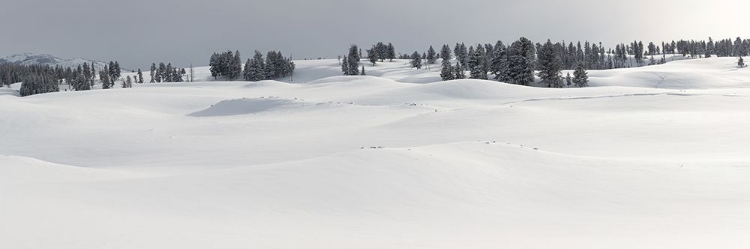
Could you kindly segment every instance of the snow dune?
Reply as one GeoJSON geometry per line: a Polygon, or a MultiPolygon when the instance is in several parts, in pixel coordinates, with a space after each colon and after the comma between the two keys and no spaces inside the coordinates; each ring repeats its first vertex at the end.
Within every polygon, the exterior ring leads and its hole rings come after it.
{"type": "MultiPolygon", "coordinates": [[[[230,82],[207,82],[137,85],[131,89],[52,93],[22,98],[0,94],[0,201],[0,248],[527,248],[742,248],[750,246],[750,142],[750,70],[733,68],[731,58],[674,61],[662,66],[590,72],[593,87],[580,89],[544,89],[477,80],[439,81],[439,72],[406,68],[401,60],[366,68],[369,77],[341,77],[336,60],[299,61],[294,81],[230,82]]],[[[197,76],[206,77],[204,68],[199,68],[197,76]]]]}

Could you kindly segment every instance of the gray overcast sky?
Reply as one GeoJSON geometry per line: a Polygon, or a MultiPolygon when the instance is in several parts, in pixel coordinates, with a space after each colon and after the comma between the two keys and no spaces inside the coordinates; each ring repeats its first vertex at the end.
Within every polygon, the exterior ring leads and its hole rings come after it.
{"type": "Polygon", "coordinates": [[[605,46],[634,40],[657,41],[685,38],[705,39],[711,35],[714,39],[736,37],[750,38],[747,12],[750,8],[750,0],[640,0],[618,1],[572,0],[561,1],[545,0],[469,0],[457,1],[431,0],[321,0],[315,1],[293,0],[135,0],[128,1],[91,0],[0,0],[0,57],[22,52],[48,53],[63,58],[80,57],[104,61],[117,60],[126,68],[146,68],[153,62],[171,62],[179,66],[206,65],[213,51],[240,50],[244,60],[255,50],[282,50],[286,56],[293,54],[295,59],[322,57],[331,58],[346,52],[349,44],[354,43],[366,48],[377,41],[392,42],[400,53],[426,50],[429,45],[453,44],[463,41],[468,45],[475,43],[495,43],[499,38],[506,43],[524,35],[536,42],[550,38],[554,40],[603,42],[605,46]]]}

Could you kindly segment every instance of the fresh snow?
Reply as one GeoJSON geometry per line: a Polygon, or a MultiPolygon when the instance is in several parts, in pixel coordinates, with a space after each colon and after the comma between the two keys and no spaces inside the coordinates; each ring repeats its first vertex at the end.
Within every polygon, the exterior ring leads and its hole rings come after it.
{"type": "Polygon", "coordinates": [[[405,60],[366,65],[367,77],[343,77],[336,60],[298,61],[293,80],[250,82],[211,81],[207,67],[196,68],[196,83],[133,84],[135,88],[42,94],[21,98],[8,89],[0,91],[0,248],[572,248],[750,248],[750,131],[750,68],[737,69],[734,57],[674,61],[660,66],[589,72],[592,87],[555,89],[516,86],[497,82],[473,80],[439,81],[439,65],[431,65],[431,71],[410,69],[405,60]]]}
{"type": "Polygon", "coordinates": [[[46,54],[26,53],[16,54],[0,58],[0,64],[9,63],[17,64],[27,66],[33,65],[37,65],[52,66],[52,67],[59,66],[65,68],[70,68],[74,69],[80,65],[86,63],[88,64],[95,63],[95,68],[98,70],[102,70],[107,64],[103,62],[88,60],[80,58],[68,59],[63,59],[50,55],[46,54]]]}

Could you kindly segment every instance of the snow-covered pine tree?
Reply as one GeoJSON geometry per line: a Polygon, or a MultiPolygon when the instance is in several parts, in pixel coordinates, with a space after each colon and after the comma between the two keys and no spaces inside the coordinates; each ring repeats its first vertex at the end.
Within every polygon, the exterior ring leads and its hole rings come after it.
{"type": "Polygon", "coordinates": [[[377,46],[373,45],[373,47],[369,50],[367,50],[367,55],[368,59],[372,64],[374,67],[376,64],[376,63],[378,60],[379,59],[378,50],[377,46]]]}
{"type": "Polygon", "coordinates": [[[416,51],[412,54],[411,59],[411,67],[414,68],[421,69],[422,65],[422,58],[418,52],[416,51]]]}
{"type": "Polygon", "coordinates": [[[454,79],[465,79],[465,71],[463,67],[461,62],[457,61],[456,64],[455,68],[454,66],[455,75],[454,79]]]}
{"type": "Polygon", "coordinates": [[[387,46],[387,59],[392,62],[396,57],[395,47],[390,43],[387,46]]]}
{"type": "Polygon", "coordinates": [[[184,75],[180,72],[185,70],[183,69],[174,68],[173,71],[173,77],[172,75],[173,82],[183,82],[182,75],[184,75]]]}
{"type": "Polygon", "coordinates": [[[453,51],[456,59],[456,61],[461,62],[461,44],[457,43],[456,44],[453,51]]]}
{"type": "Polygon", "coordinates": [[[341,64],[341,68],[343,75],[350,75],[348,59],[348,56],[344,56],[341,64]]]}
{"type": "Polygon", "coordinates": [[[433,46],[430,46],[427,52],[426,58],[428,64],[435,64],[437,59],[437,55],[435,50],[434,50],[433,46]]]}
{"type": "Polygon", "coordinates": [[[156,76],[156,82],[159,83],[160,83],[165,80],[166,65],[162,62],[160,62],[158,69],[157,67],[156,76]]]}
{"type": "MultiPolygon", "coordinates": [[[[442,69],[440,75],[442,80],[445,81],[451,80],[455,79],[454,70],[450,62],[450,60],[443,60],[442,63],[442,69]]],[[[443,46],[443,51],[448,46],[446,45],[447,46],[443,46]]],[[[447,52],[450,53],[450,51],[447,52]]]]}
{"type": "Polygon", "coordinates": [[[468,50],[474,53],[470,53],[468,65],[470,72],[470,79],[487,79],[487,75],[484,69],[484,59],[485,61],[484,54],[481,52],[484,50],[481,44],[475,49],[472,49],[473,47],[468,50]]]}
{"type": "Polygon", "coordinates": [[[348,68],[349,72],[348,75],[355,75],[353,76],[359,75],[359,64],[361,57],[361,51],[356,44],[352,44],[350,48],[347,60],[349,65],[348,64],[348,68]]]}
{"type": "Polygon", "coordinates": [[[378,42],[375,46],[375,55],[379,61],[380,60],[382,63],[387,57],[387,53],[388,53],[387,49],[388,49],[386,45],[382,42],[378,42]]]}
{"type": "MultiPolygon", "coordinates": [[[[443,61],[443,62],[448,61],[449,62],[452,56],[451,54],[451,50],[449,46],[449,45],[445,44],[447,45],[443,45],[440,54],[440,56],[443,61]]],[[[450,62],[448,65],[450,66],[450,62]]]]}
{"type": "Polygon", "coordinates": [[[495,75],[495,79],[504,82],[509,82],[510,78],[508,70],[508,62],[507,49],[502,41],[498,41],[494,48],[491,63],[489,67],[490,72],[495,75]]]}
{"type": "Polygon", "coordinates": [[[172,67],[171,63],[168,63],[167,67],[166,65],[166,70],[162,73],[164,73],[164,77],[163,81],[166,82],[174,82],[172,71],[173,71],[173,67],[172,67]]]}
{"type": "Polygon", "coordinates": [[[83,63],[82,68],[83,71],[82,72],[84,80],[86,80],[86,81],[91,78],[90,68],[88,63],[83,63]]]}
{"type": "Polygon", "coordinates": [[[140,83],[144,83],[144,81],[141,69],[139,68],[137,71],[137,83],[142,84],[140,83]]]}
{"type": "Polygon", "coordinates": [[[272,79],[276,78],[277,65],[276,60],[276,51],[268,51],[266,57],[265,62],[264,75],[263,79],[272,79]]]}
{"type": "Polygon", "coordinates": [[[588,78],[587,73],[584,68],[584,65],[581,63],[579,63],[576,68],[574,72],[574,75],[573,82],[576,87],[587,87],[588,85],[588,78]]]}
{"type": "Polygon", "coordinates": [[[114,67],[115,65],[115,72],[114,70],[115,75],[114,76],[114,80],[115,80],[119,79],[121,75],[121,71],[120,66],[118,61],[115,61],[114,67]]]}
{"type": "Polygon", "coordinates": [[[539,48],[538,55],[537,64],[539,72],[538,74],[543,84],[547,84],[547,87],[553,88],[551,87],[559,88],[564,87],[560,84],[561,80],[561,75],[562,63],[560,58],[555,50],[555,45],[553,45],[549,39],[546,43],[539,48]]]}
{"type": "Polygon", "coordinates": [[[242,75],[243,75],[244,80],[249,81],[252,79],[250,67],[252,63],[252,59],[248,58],[244,66],[242,75]]]}
{"type": "Polygon", "coordinates": [[[517,41],[513,43],[508,51],[508,75],[510,79],[510,83],[520,85],[529,85],[534,82],[533,67],[533,54],[534,46],[532,42],[523,36],[517,41]]]}
{"type": "Polygon", "coordinates": [[[116,81],[117,78],[115,77],[116,73],[116,69],[115,65],[113,61],[111,61],[109,62],[108,71],[109,77],[112,82],[116,81]]]}
{"type": "MultiPolygon", "coordinates": [[[[219,76],[220,70],[219,60],[219,56],[216,52],[211,56],[209,64],[211,75],[215,80],[219,76]]],[[[158,72],[157,70],[156,77],[153,72],[156,68],[152,65],[152,79],[151,83],[154,83],[154,78],[160,76],[158,76],[158,72]]]]}
{"type": "Polygon", "coordinates": [[[128,75],[122,83],[122,88],[131,88],[132,86],[132,80],[130,76],[128,75]]]}
{"type": "MultiPolygon", "coordinates": [[[[152,63],[152,65],[150,69],[150,83],[155,83],[155,75],[156,67],[155,63],[152,63]]],[[[212,61],[214,57],[212,55],[212,61]]],[[[213,69],[212,71],[212,76],[213,74],[213,69]]]]}
{"type": "Polygon", "coordinates": [[[109,69],[108,65],[105,65],[104,69],[100,73],[100,80],[102,83],[102,89],[109,89],[110,87],[109,69]]]}
{"type": "Polygon", "coordinates": [[[365,69],[365,66],[363,65],[362,64],[361,75],[364,76],[366,75],[365,69]]]}
{"type": "Polygon", "coordinates": [[[264,80],[265,78],[265,65],[263,56],[261,52],[256,50],[254,55],[251,61],[251,64],[249,68],[249,80],[252,81],[257,81],[264,80]]]}

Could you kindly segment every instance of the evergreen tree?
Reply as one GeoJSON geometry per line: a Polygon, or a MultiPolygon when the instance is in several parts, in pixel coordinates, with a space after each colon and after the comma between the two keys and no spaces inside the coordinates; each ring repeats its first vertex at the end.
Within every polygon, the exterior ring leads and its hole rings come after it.
{"type": "Polygon", "coordinates": [[[122,84],[122,88],[131,88],[132,86],[132,80],[130,76],[128,75],[125,79],[122,84]]]}
{"type": "Polygon", "coordinates": [[[348,67],[349,72],[348,75],[359,75],[359,63],[361,59],[361,50],[359,50],[358,46],[354,44],[352,44],[350,48],[347,60],[349,64],[348,67]],[[360,51],[360,53],[357,52],[360,51]]]}
{"type": "Polygon", "coordinates": [[[377,52],[377,48],[375,45],[369,50],[367,50],[367,54],[369,61],[373,64],[371,65],[375,66],[379,56],[378,56],[377,52]]]}
{"type": "Polygon", "coordinates": [[[363,65],[362,64],[361,75],[364,76],[366,75],[365,69],[365,66],[363,65]]]}
{"type": "Polygon", "coordinates": [[[144,83],[144,81],[141,69],[139,68],[137,72],[137,83],[144,83]]]}
{"type": "Polygon", "coordinates": [[[172,63],[168,63],[163,73],[164,74],[164,78],[163,81],[166,82],[174,82],[173,75],[173,68],[171,64],[172,63]]]}
{"type": "Polygon", "coordinates": [[[100,72],[100,80],[102,83],[102,89],[109,89],[113,83],[110,81],[109,74],[109,70],[108,66],[105,66],[103,71],[100,72]]]}
{"type": "Polygon", "coordinates": [[[114,83],[117,79],[118,78],[117,67],[116,67],[114,62],[110,60],[109,65],[109,73],[108,71],[110,81],[114,83]]]}
{"type": "Polygon", "coordinates": [[[396,54],[394,46],[390,43],[387,46],[387,59],[392,62],[395,57],[396,59],[396,54]]]}
{"type": "Polygon", "coordinates": [[[166,71],[166,65],[162,62],[160,62],[158,69],[157,67],[156,76],[156,82],[159,83],[160,83],[166,79],[165,75],[166,71]]]}
{"type": "Polygon", "coordinates": [[[248,58],[244,66],[242,76],[243,74],[243,78],[247,81],[251,81],[252,77],[251,78],[250,67],[252,63],[252,60],[249,58],[248,58]]]}
{"type": "Polygon", "coordinates": [[[248,75],[250,81],[257,81],[264,80],[265,78],[264,71],[265,73],[265,66],[264,59],[262,53],[256,50],[252,60],[251,59],[248,75]]]}
{"type": "Polygon", "coordinates": [[[524,37],[523,37],[512,44],[508,52],[508,76],[510,80],[509,83],[521,85],[529,85],[534,82],[533,67],[533,54],[534,46],[532,42],[524,37]]]}
{"type": "Polygon", "coordinates": [[[584,69],[584,68],[583,64],[579,63],[574,72],[574,76],[573,81],[576,87],[587,87],[588,85],[588,78],[587,73],[584,69]]]}
{"type": "Polygon", "coordinates": [[[234,56],[231,62],[228,76],[230,80],[232,80],[240,76],[242,71],[242,63],[240,53],[238,50],[234,53],[234,56]]]}
{"type": "MultiPolygon", "coordinates": [[[[483,48],[480,44],[470,55],[468,65],[470,72],[470,78],[475,79],[487,79],[487,75],[484,69],[484,63],[485,59],[483,53],[482,54],[483,48]]],[[[472,51],[472,49],[469,50],[472,51]]]]}
{"type": "MultiPolygon", "coordinates": [[[[443,62],[450,61],[452,56],[451,54],[451,50],[449,46],[449,45],[445,44],[447,45],[443,45],[442,50],[441,48],[440,56],[443,61],[443,62]]],[[[448,65],[450,66],[450,62],[448,65]]]]}
{"type": "MultiPolygon", "coordinates": [[[[72,80],[71,84],[70,84],[73,89],[73,90],[77,91],[90,90],[91,88],[89,82],[89,80],[85,77],[88,77],[84,74],[76,74],[72,80]]],[[[90,72],[88,74],[90,77],[90,72]]]]}
{"type": "Polygon", "coordinates": [[[155,75],[156,67],[155,63],[152,63],[150,70],[150,83],[155,83],[155,75]]]}
{"type": "Polygon", "coordinates": [[[433,46],[430,46],[427,52],[426,58],[428,64],[435,64],[437,59],[437,55],[435,50],[434,50],[433,46]]]}
{"type": "Polygon", "coordinates": [[[86,81],[88,81],[91,77],[90,67],[89,67],[88,63],[83,63],[83,79],[86,81]]]}
{"type": "Polygon", "coordinates": [[[218,54],[215,53],[211,56],[209,66],[210,66],[210,70],[212,77],[214,77],[216,80],[220,73],[220,59],[218,54]]]}
{"type": "Polygon", "coordinates": [[[268,51],[266,57],[265,63],[264,78],[266,80],[275,78],[277,70],[277,65],[278,65],[275,60],[277,56],[276,51],[268,51]]]}
{"type": "MultiPolygon", "coordinates": [[[[454,70],[450,62],[450,60],[443,60],[442,63],[442,69],[440,75],[442,80],[446,81],[455,79],[454,70]]],[[[446,46],[443,46],[443,50],[445,50],[446,46]]],[[[450,52],[451,51],[447,52],[450,53],[450,52]]]]}
{"type": "Polygon", "coordinates": [[[455,79],[465,79],[465,71],[461,63],[457,61],[456,64],[455,68],[454,66],[455,74],[455,79]]]}
{"type": "Polygon", "coordinates": [[[379,60],[382,62],[387,58],[387,53],[388,53],[387,49],[388,49],[386,45],[382,42],[378,42],[374,47],[374,56],[379,60]]]}
{"type": "Polygon", "coordinates": [[[344,56],[343,59],[341,66],[343,68],[341,68],[344,75],[350,75],[349,64],[348,60],[348,56],[344,56]]]}
{"type": "Polygon", "coordinates": [[[417,51],[416,51],[412,54],[411,61],[411,67],[414,68],[421,69],[422,66],[421,57],[417,51]]]}
{"type": "Polygon", "coordinates": [[[559,88],[564,87],[560,84],[561,80],[561,74],[562,64],[561,60],[559,56],[555,50],[555,46],[554,46],[549,39],[545,44],[541,46],[538,52],[538,67],[539,71],[538,75],[540,78],[542,83],[547,85],[548,87],[552,87],[559,88]]]}
{"type": "Polygon", "coordinates": [[[489,67],[489,71],[495,75],[495,79],[504,82],[510,82],[511,78],[509,73],[509,69],[507,49],[504,44],[500,41],[498,41],[494,48],[491,63],[489,67]]]}

